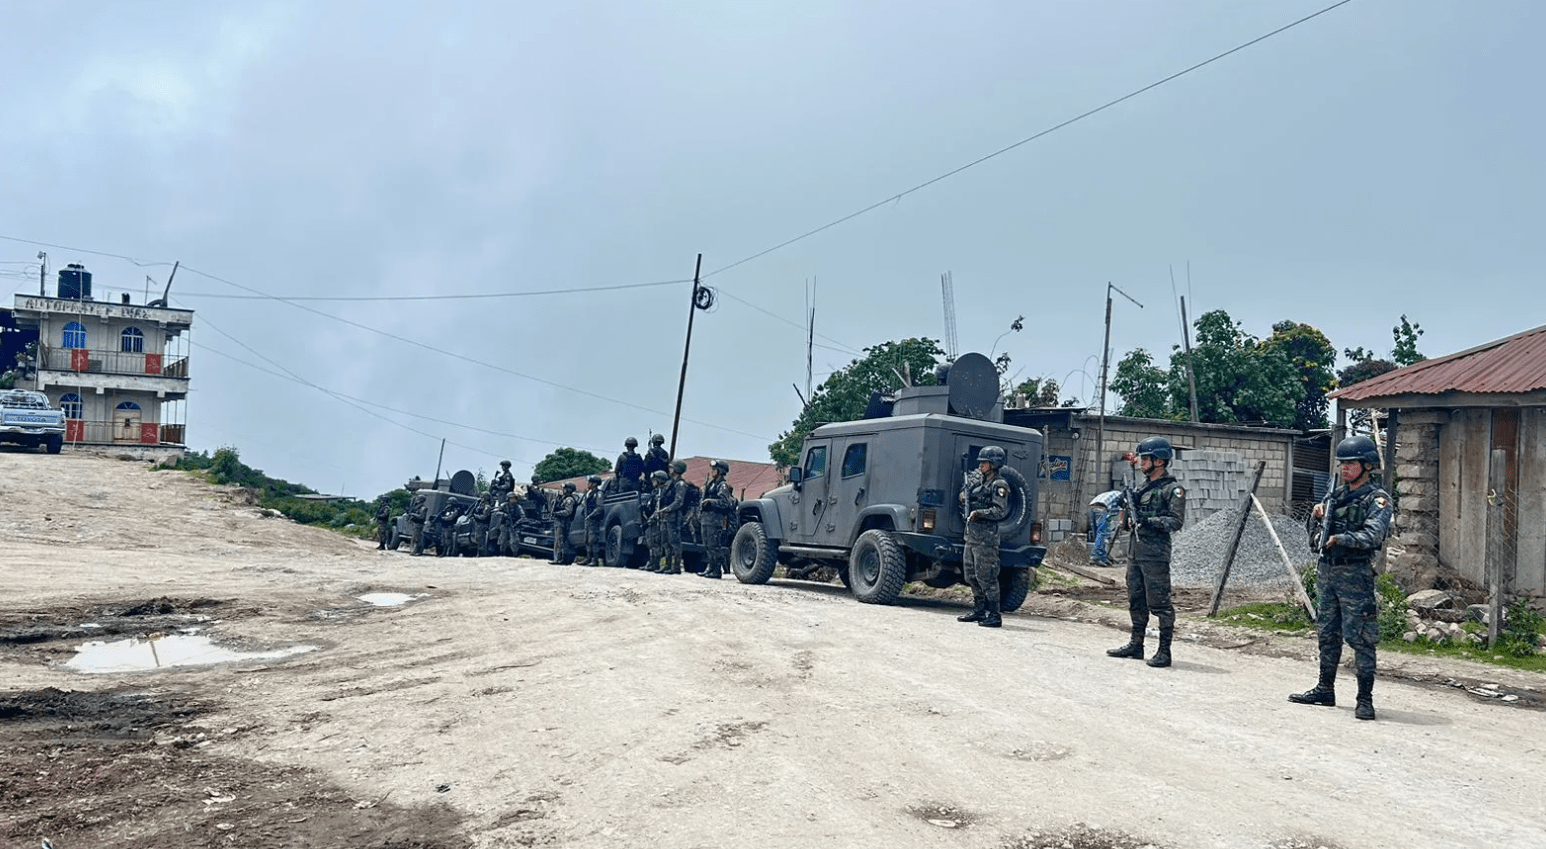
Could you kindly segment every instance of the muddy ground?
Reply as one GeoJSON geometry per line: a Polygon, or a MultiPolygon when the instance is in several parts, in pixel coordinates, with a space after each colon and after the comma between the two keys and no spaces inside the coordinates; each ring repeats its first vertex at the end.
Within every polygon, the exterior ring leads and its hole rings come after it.
{"type": "Polygon", "coordinates": [[[1430,847],[1546,845],[1538,799],[1543,745],[1542,676],[1447,660],[1384,655],[1376,723],[1354,722],[1347,676],[1343,704],[1333,709],[1292,706],[1283,697],[1313,682],[1313,644],[1204,622],[1205,590],[1185,593],[1176,666],[1164,671],[1102,655],[1125,638],[1121,592],[1076,579],[1044,588],[998,632],[954,622],[965,605],[952,597],[913,597],[894,607],[859,606],[839,586],[781,580],[764,587],[512,560],[416,559],[263,515],[239,494],[110,457],[0,453],[0,846],[119,847],[895,846],[1029,847],[1430,847]],[[94,674],[66,667],[84,642],[187,633],[191,628],[231,649],[312,648],[289,658],[94,674]],[[403,607],[373,607],[357,597],[375,591],[414,595],[403,607]]]}

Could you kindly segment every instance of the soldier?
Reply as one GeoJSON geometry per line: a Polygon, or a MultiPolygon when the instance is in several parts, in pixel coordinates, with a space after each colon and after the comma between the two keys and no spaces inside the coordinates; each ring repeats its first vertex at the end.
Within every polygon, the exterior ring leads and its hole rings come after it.
{"type": "Polygon", "coordinates": [[[576,489],[574,482],[566,481],[563,485],[563,493],[553,505],[553,558],[550,562],[556,565],[571,565],[574,560],[574,551],[569,539],[569,532],[572,520],[577,512],[577,498],[574,493],[576,489]]]}
{"type": "Polygon", "coordinates": [[[1106,652],[1111,657],[1143,659],[1147,624],[1151,613],[1159,620],[1160,645],[1154,656],[1146,662],[1150,667],[1168,667],[1171,663],[1171,647],[1175,618],[1171,594],[1170,562],[1172,534],[1180,530],[1184,522],[1184,490],[1169,472],[1168,466],[1175,453],[1168,439],[1155,436],[1138,442],[1136,453],[1140,472],[1148,479],[1142,487],[1128,496],[1128,505],[1123,520],[1123,529],[1133,531],[1132,558],[1126,574],[1132,637],[1126,645],[1106,652]]]}
{"type": "Polygon", "coordinates": [[[1372,691],[1376,669],[1376,645],[1379,639],[1378,609],[1372,560],[1388,536],[1393,511],[1388,494],[1371,480],[1371,472],[1380,466],[1379,452],[1373,441],[1364,435],[1345,438],[1335,448],[1342,483],[1312,510],[1311,522],[1318,520],[1320,533],[1314,535],[1312,544],[1321,549],[1316,571],[1318,595],[1317,616],[1319,651],[1319,681],[1312,690],[1288,696],[1290,701],[1301,704],[1335,706],[1334,684],[1344,641],[1354,650],[1358,690],[1354,716],[1360,720],[1375,720],[1372,691]]]}
{"type": "Polygon", "coordinates": [[[540,519],[547,502],[547,493],[541,488],[539,475],[533,474],[525,495],[526,509],[530,518],[540,519]]]}
{"type": "Polygon", "coordinates": [[[720,579],[728,565],[727,530],[735,513],[736,503],[726,477],[730,467],[726,461],[717,459],[712,461],[710,477],[704,487],[700,508],[700,531],[705,552],[706,566],[700,576],[712,579],[720,579]]]}
{"type": "Polygon", "coordinates": [[[576,561],[577,565],[593,566],[602,563],[602,519],[603,515],[602,494],[602,478],[598,475],[591,475],[587,478],[588,488],[580,500],[577,515],[584,522],[586,551],[584,557],[576,561]]]}
{"type": "Polygon", "coordinates": [[[501,469],[495,475],[488,488],[492,493],[496,503],[503,501],[508,494],[514,490],[514,483],[513,476],[510,471],[511,461],[503,459],[500,463],[501,469]]]}
{"type": "Polygon", "coordinates": [[[625,451],[619,455],[614,467],[614,477],[623,491],[642,491],[645,474],[645,461],[636,451],[638,443],[637,439],[631,436],[625,439],[625,451]]]}
{"type": "Polygon", "coordinates": [[[686,463],[680,459],[672,462],[668,482],[663,489],[660,507],[656,514],[660,516],[664,559],[661,574],[682,574],[682,539],[683,521],[688,505],[687,483],[681,478],[686,470],[686,463]]]}
{"type": "Polygon", "coordinates": [[[515,556],[518,552],[518,524],[523,516],[518,495],[513,492],[507,496],[503,505],[504,517],[499,527],[498,550],[501,555],[506,557],[515,556]]]}
{"type": "Polygon", "coordinates": [[[378,550],[386,550],[390,534],[391,506],[386,496],[382,495],[378,498],[375,518],[378,525],[378,550]]]}
{"type": "Polygon", "coordinates": [[[461,506],[453,500],[449,500],[439,517],[440,531],[440,538],[437,544],[437,557],[445,557],[456,553],[455,538],[455,526],[463,511],[461,506]]]}
{"type": "Polygon", "coordinates": [[[484,493],[472,513],[472,534],[473,556],[481,557],[486,555],[488,534],[493,510],[494,492],[491,490],[484,493]]]}
{"type": "Polygon", "coordinates": [[[664,552],[663,517],[660,512],[669,479],[668,473],[663,470],[656,470],[650,476],[652,489],[647,499],[641,502],[641,511],[647,511],[646,526],[646,544],[649,556],[649,563],[645,571],[656,572],[663,571],[664,552]]]}
{"type": "Polygon", "coordinates": [[[412,556],[421,556],[425,547],[426,527],[426,513],[427,505],[423,498],[419,497],[411,503],[408,516],[412,537],[412,556]]]}
{"type": "Polygon", "coordinates": [[[652,478],[655,471],[668,471],[670,460],[670,456],[663,447],[664,436],[660,434],[655,434],[650,437],[651,446],[644,457],[644,474],[652,478]]]}
{"type": "Polygon", "coordinates": [[[1003,448],[989,445],[979,450],[977,474],[970,476],[963,488],[960,498],[967,511],[963,571],[973,594],[974,607],[971,613],[957,617],[960,622],[974,622],[983,627],[997,628],[1002,625],[999,579],[999,522],[1008,516],[1010,491],[1008,483],[998,474],[1006,458],[1003,448]]]}

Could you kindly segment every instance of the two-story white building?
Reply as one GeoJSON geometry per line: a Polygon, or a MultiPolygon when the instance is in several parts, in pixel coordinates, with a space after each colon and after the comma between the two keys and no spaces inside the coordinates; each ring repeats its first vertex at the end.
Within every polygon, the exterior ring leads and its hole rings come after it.
{"type": "Polygon", "coordinates": [[[191,329],[193,311],[169,308],[160,300],[136,306],[125,293],[119,303],[91,300],[89,273],[77,266],[59,272],[58,297],[16,295],[12,312],[18,326],[38,329],[35,387],[65,411],[67,420],[66,445],[130,448],[136,455],[181,454],[186,444],[186,401],[189,385],[187,332],[191,329]]]}

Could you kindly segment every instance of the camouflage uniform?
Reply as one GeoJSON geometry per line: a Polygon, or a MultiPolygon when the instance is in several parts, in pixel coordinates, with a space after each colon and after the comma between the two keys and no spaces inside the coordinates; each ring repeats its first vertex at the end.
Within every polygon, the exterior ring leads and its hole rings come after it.
{"type": "Polygon", "coordinates": [[[493,509],[492,502],[492,493],[484,496],[473,510],[472,515],[472,539],[474,551],[474,556],[485,556],[491,515],[493,509]]]}
{"type": "Polygon", "coordinates": [[[390,530],[391,508],[389,502],[383,497],[378,503],[375,518],[378,525],[378,550],[385,550],[390,537],[390,530]]]}
{"type": "Polygon", "coordinates": [[[421,556],[425,547],[426,527],[426,504],[422,500],[417,502],[410,508],[408,515],[412,536],[412,556],[421,556]]]}
{"type": "Polygon", "coordinates": [[[454,538],[456,522],[462,512],[461,508],[454,503],[448,503],[439,516],[439,541],[437,545],[437,556],[444,557],[455,553],[455,542],[454,538]]]}
{"type": "MultiPolygon", "coordinates": [[[[1344,483],[1330,494],[1324,504],[1329,524],[1326,531],[1336,539],[1329,550],[1322,552],[1316,566],[1318,595],[1317,620],[1321,680],[1328,683],[1333,680],[1340,662],[1343,641],[1354,650],[1356,677],[1371,682],[1376,670],[1376,646],[1379,640],[1378,609],[1372,560],[1384,543],[1389,532],[1393,511],[1388,494],[1380,487],[1371,482],[1349,492],[1344,483]]],[[[1312,519],[1313,546],[1320,545],[1320,523],[1312,519]]]]}
{"type": "Polygon", "coordinates": [[[661,505],[656,514],[660,519],[664,564],[660,571],[664,574],[680,574],[682,570],[682,540],[683,520],[687,504],[687,484],[679,477],[674,477],[662,488],[661,505]]]}
{"type": "Polygon", "coordinates": [[[552,563],[560,565],[572,565],[574,558],[574,551],[569,538],[570,525],[577,509],[577,496],[572,492],[566,491],[555,503],[553,509],[553,558],[552,563]]]}
{"type": "Polygon", "coordinates": [[[657,444],[652,444],[643,458],[644,465],[643,474],[646,479],[650,478],[654,471],[669,471],[670,463],[670,456],[664,448],[657,444]]]}
{"type": "Polygon", "coordinates": [[[641,504],[641,509],[647,510],[645,539],[649,557],[647,571],[658,572],[662,570],[665,550],[663,527],[664,516],[659,513],[667,488],[666,481],[657,484],[653,484],[653,488],[641,504]]]}
{"type": "Polygon", "coordinates": [[[503,518],[499,526],[498,551],[503,556],[515,556],[519,552],[518,541],[518,523],[523,517],[519,503],[513,495],[507,498],[502,506],[503,518]]]}
{"type": "Polygon", "coordinates": [[[597,565],[601,563],[604,545],[602,530],[603,506],[603,494],[599,485],[593,484],[581,498],[579,509],[579,517],[584,521],[586,554],[582,563],[586,565],[597,565]]]}
{"type": "Polygon", "coordinates": [[[500,470],[494,476],[489,485],[489,490],[497,502],[503,501],[514,489],[515,484],[513,476],[509,470],[509,461],[502,461],[500,470]]]}
{"type": "Polygon", "coordinates": [[[1185,491],[1167,469],[1164,475],[1147,483],[1133,494],[1134,505],[1129,515],[1133,530],[1131,558],[1126,577],[1133,641],[1141,644],[1151,615],[1158,619],[1162,642],[1168,645],[1168,636],[1173,633],[1175,614],[1172,598],[1170,570],[1171,538],[1184,525],[1185,491]]]}
{"type": "Polygon", "coordinates": [[[645,476],[645,460],[634,450],[628,447],[617,459],[614,466],[614,479],[618,481],[620,488],[624,491],[643,491],[643,480],[645,476]]]}
{"type": "Polygon", "coordinates": [[[723,477],[708,480],[703,490],[699,520],[702,544],[705,550],[706,567],[701,576],[716,579],[721,577],[728,566],[728,529],[735,512],[736,504],[731,487],[723,477]]]}
{"type": "Polygon", "coordinates": [[[974,617],[961,617],[966,621],[994,622],[1000,618],[999,555],[1000,543],[999,522],[1008,516],[1010,488],[1004,478],[995,473],[991,475],[974,475],[962,492],[969,513],[966,525],[963,571],[974,597],[974,617]]]}

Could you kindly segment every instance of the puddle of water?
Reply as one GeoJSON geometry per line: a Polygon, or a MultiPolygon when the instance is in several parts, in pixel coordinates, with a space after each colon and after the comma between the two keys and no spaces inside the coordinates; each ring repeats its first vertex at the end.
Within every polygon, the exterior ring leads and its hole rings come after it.
{"type": "Polygon", "coordinates": [[[150,640],[136,638],[111,642],[93,641],[83,644],[75,657],[66,663],[66,667],[86,674],[129,672],[172,667],[204,665],[238,661],[279,659],[317,649],[312,644],[267,651],[240,652],[216,646],[210,637],[189,635],[169,635],[150,640]]]}
{"type": "Polygon", "coordinates": [[[369,604],[380,607],[402,606],[414,600],[415,596],[402,593],[370,593],[355,597],[369,604]]]}

